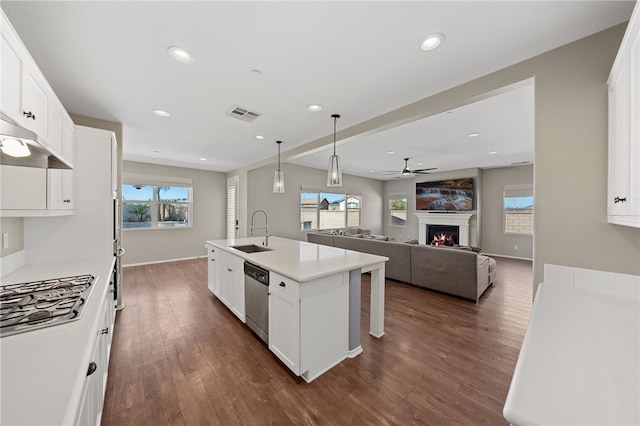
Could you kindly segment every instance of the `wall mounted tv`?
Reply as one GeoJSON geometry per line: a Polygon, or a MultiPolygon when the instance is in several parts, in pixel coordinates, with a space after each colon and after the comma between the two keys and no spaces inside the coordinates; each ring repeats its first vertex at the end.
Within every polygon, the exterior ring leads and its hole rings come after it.
{"type": "Polygon", "coordinates": [[[473,178],[464,178],[427,182],[420,182],[416,183],[416,210],[453,211],[470,211],[474,209],[474,182],[473,178]]]}

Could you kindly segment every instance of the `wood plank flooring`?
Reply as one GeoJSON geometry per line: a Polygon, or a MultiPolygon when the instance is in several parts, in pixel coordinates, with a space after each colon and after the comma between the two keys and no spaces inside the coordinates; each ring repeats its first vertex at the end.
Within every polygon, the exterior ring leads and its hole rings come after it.
{"type": "Polygon", "coordinates": [[[502,410],[524,334],[531,307],[531,262],[497,257],[497,282],[475,303],[390,280],[386,281],[385,336],[380,339],[368,335],[370,275],[362,275],[362,354],[339,365],[309,384],[292,374],[245,325],[207,290],[207,259],[200,259],[124,268],[124,309],[117,314],[102,425],[408,425],[505,425],[502,410]]]}

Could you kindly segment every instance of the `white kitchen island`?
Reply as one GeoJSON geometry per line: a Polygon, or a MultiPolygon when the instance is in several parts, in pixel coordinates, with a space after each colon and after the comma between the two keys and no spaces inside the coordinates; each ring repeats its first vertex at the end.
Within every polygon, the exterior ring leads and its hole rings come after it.
{"type": "Polygon", "coordinates": [[[278,237],[269,237],[268,251],[246,253],[233,247],[253,244],[263,247],[264,237],[205,241],[209,254],[209,289],[244,323],[244,273],[241,266],[246,261],[270,271],[269,300],[269,349],[296,374],[309,382],[346,358],[357,356],[362,350],[359,337],[360,319],[360,273],[371,272],[371,299],[370,334],[378,338],[384,336],[384,294],[386,257],[363,253],[278,237]]]}

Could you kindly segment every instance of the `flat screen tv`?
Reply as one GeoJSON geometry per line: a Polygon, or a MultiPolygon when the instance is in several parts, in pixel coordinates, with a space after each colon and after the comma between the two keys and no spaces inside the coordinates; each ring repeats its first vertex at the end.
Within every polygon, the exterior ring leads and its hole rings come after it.
{"type": "Polygon", "coordinates": [[[422,182],[416,183],[416,210],[449,211],[470,211],[474,209],[474,182],[473,178],[464,178],[427,182],[422,182]]]}

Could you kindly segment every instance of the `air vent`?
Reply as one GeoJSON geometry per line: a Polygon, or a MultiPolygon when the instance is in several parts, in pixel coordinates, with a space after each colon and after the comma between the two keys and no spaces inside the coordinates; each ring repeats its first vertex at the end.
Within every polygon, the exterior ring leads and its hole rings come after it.
{"type": "Polygon", "coordinates": [[[228,116],[236,118],[243,121],[251,123],[261,116],[263,114],[235,105],[227,114],[228,116]]]}

